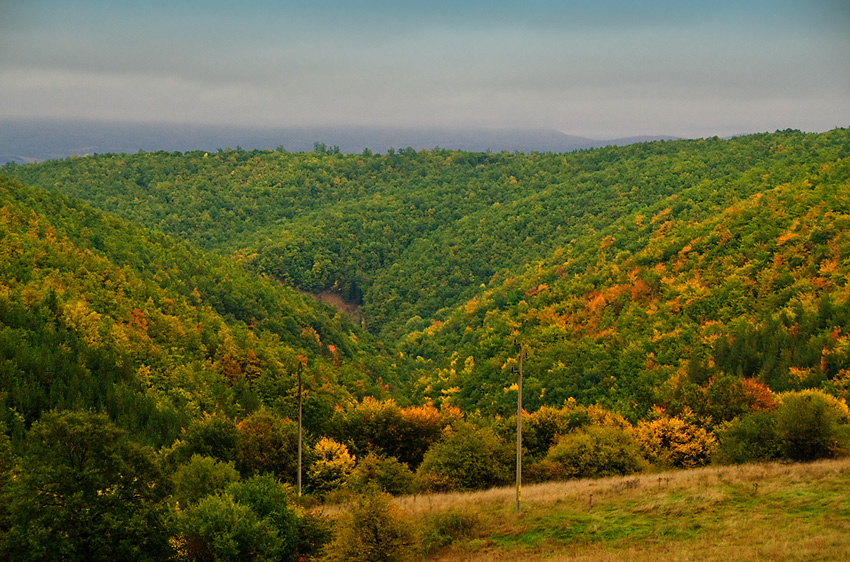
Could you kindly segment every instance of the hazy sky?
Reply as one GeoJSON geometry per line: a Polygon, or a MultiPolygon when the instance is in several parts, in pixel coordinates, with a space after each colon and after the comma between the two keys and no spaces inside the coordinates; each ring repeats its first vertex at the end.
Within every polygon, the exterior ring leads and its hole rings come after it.
{"type": "Polygon", "coordinates": [[[155,0],[0,0],[0,117],[58,117],[114,120],[286,126],[327,124],[513,128],[544,127],[595,138],[656,134],[696,137],[796,128],[816,132],[850,124],[850,0],[667,0],[644,2],[637,0],[469,0],[406,2],[402,0],[235,1],[155,0]]]}

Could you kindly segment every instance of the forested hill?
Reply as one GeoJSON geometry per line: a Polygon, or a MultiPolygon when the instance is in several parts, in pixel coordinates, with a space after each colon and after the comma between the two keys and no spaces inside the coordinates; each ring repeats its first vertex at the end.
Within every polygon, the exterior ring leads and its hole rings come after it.
{"type": "Polygon", "coordinates": [[[3,173],[26,182],[71,195],[124,218],[237,259],[242,264],[308,291],[333,291],[361,306],[367,327],[385,341],[401,342],[419,397],[497,413],[507,408],[516,338],[529,345],[528,408],[561,403],[571,395],[585,403],[601,402],[637,420],[658,405],[720,419],[730,413],[707,412],[701,405],[721,401],[725,378],[757,377],[777,390],[824,385],[836,393],[846,393],[848,341],[848,169],[850,130],[838,129],[820,135],[789,131],[733,138],[657,142],[560,154],[482,153],[406,149],[380,154],[345,155],[323,145],[309,153],[227,150],[206,152],[103,155],[3,168],[3,173]]]}
{"type": "Polygon", "coordinates": [[[593,235],[577,239],[519,273],[492,284],[440,321],[405,336],[402,349],[420,359],[419,390],[426,396],[471,408],[508,412],[516,395],[506,391],[514,379],[511,369],[516,367],[517,340],[527,346],[525,404],[532,411],[544,404],[558,404],[573,396],[582,403],[602,403],[634,419],[644,418],[656,406],[710,426],[740,416],[740,381],[758,381],[779,392],[817,387],[839,397],[850,398],[850,165],[848,135],[841,131],[830,147],[823,136],[808,144],[799,136],[782,143],[774,136],[771,151],[779,156],[739,173],[702,180],[638,212],[624,213],[593,235]]]}
{"type": "Polygon", "coordinates": [[[482,284],[496,286],[505,278],[561,249],[596,247],[606,234],[617,238],[613,250],[636,252],[649,240],[634,223],[639,215],[648,221],[667,207],[676,222],[703,220],[754,194],[800,178],[822,165],[847,156],[848,131],[836,130],[820,135],[791,131],[734,138],[646,143],[566,154],[474,153],[443,150],[419,151],[404,149],[383,154],[344,155],[322,145],[317,152],[295,154],[265,151],[222,150],[217,153],[140,153],[132,155],[104,155],[4,168],[4,172],[27,183],[63,192],[132,221],[190,241],[202,247],[236,257],[254,268],[309,291],[332,290],[361,305],[369,329],[389,338],[426,326],[433,318],[442,319],[449,309],[480,293],[482,284]]]}
{"type": "Polygon", "coordinates": [[[192,419],[213,411],[239,418],[263,406],[287,416],[293,412],[297,365],[306,363],[305,383],[310,393],[306,408],[328,416],[335,403],[367,394],[386,395],[388,384],[402,394],[388,361],[366,335],[333,310],[278,283],[251,274],[225,258],[205,254],[185,243],[109,216],[58,193],[49,193],[0,177],[0,410],[7,427],[31,423],[49,409],[101,409],[140,438],[156,445],[171,444],[192,419]]]}

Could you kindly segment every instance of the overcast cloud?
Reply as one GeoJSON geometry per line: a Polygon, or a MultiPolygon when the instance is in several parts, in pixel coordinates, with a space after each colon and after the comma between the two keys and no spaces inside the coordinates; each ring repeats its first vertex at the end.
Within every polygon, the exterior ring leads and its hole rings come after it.
{"type": "Polygon", "coordinates": [[[588,1],[431,1],[410,6],[399,1],[248,2],[138,0],[132,3],[98,0],[0,0],[0,116],[284,126],[317,125],[544,127],[595,138],[666,134],[688,137],[737,134],[791,127],[816,132],[850,124],[850,2],[843,0],[705,2],[601,0],[588,1]]]}

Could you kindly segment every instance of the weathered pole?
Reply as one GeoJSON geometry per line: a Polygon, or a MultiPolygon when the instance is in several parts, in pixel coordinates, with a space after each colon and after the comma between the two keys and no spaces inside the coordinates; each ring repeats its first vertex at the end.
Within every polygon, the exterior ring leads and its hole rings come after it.
{"type": "Polygon", "coordinates": [[[522,460],[521,456],[522,450],[522,386],[523,364],[523,356],[524,352],[523,345],[520,341],[518,382],[517,421],[517,439],[516,462],[516,512],[521,514],[521,493],[522,471],[522,460]]]}
{"type": "Polygon", "coordinates": [[[303,364],[299,361],[298,370],[298,444],[297,448],[298,460],[297,487],[297,494],[300,499],[302,492],[302,372],[303,364]]]}

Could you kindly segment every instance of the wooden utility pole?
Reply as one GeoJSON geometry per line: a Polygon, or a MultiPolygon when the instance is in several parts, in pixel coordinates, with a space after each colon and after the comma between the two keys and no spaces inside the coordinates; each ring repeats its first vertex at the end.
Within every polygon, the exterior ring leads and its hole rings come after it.
{"type": "Polygon", "coordinates": [[[524,349],[523,344],[519,341],[519,363],[518,380],[517,384],[518,388],[517,415],[517,439],[516,462],[516,510],[517,514],[521,513],[521,494],[522,472],[522,389],[523,361],[524,349]]]}
{"type": "Polygon", "coordinates": [[[298,460],[297,487],[297,494],[300,499],[302,492],[302,371],[303,365],[299,360],[298,371],[298,444],[297,448],[298,460]]]}

